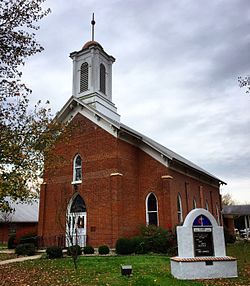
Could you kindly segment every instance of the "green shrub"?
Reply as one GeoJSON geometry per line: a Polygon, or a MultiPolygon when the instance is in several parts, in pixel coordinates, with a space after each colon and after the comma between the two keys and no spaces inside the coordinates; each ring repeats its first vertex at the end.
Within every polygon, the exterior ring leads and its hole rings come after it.
{"type": "Polygon", "coordinates": [[[93,247],[89,245],[90,246],[85,246],[83,249],[84,254],[94,254],[94,248],[93,247]]]}
{"type": "Polygon", "coordinates": [[[16,247],[16,236],[15,235],[11,235],[10,237],[9,235],[8,242],[8,246],[7,244],[8,248],[9,249],[15,249],[16,247]]]}
{"type": "Polygon", "coordinates": [[[82,250],[80,246],[79,245],[76,245],[68,247],[67,251],[67,255],[70,256],[75,255],[77,256],[82,254],[82,250]]]}
{"type": "Polygon", "coordinates": [[[25,244],[21,244],[17,245],[16,250],[15,248],[15,253],[18,255],[24,255],[31,256],[35,254],[35,245],[31,243],[23,243],[25,244]]]}
{"type": "Polygon", "coordinates": [[[136,236],[132,238],[131,241],[133,249],[133,253],[134,252],[137,254],[144,254],[148,252],[147,245],[146,247],[145,239],[141,236],[136,236]]]}
{"type": "Polygon", "coordinates": [[[141,229],[141,233],[144,239],[145,243],[145,249],[152,252],[159,253],[163,253],[165,254],[169,252],[172,252],[173,250],[176,246],[176,241],[175,237],[171,232],[160,227],[158,227],[154,225],[149,225],[147,226],[142,226],[141,229]]]}
{"type": "Polygon", "coordinates": [[[104,255],[109,254],[110,250],[108,246],[106,245],[101,245],[103,246],[99,246],[98,251],[98,252],[100,255],[104,255]]]}
{"type": "Polygon", "coordinates": [[[33,243],[36,247],[38,246],[38,242],[37,235],[34,233],[29,233],[31,234],[27,234],[21,237],[19,241],[20,244],[29,243],[33,243]]]}
{"type": "Polygon", "coordinates": [[[131,240],[127,238],[119,238],[116,243],[115,249],[116,247],[116,253],[119,254],[123,255],[130,254],[134,252],[132,241],[133,240],[131,240]]]}
{"type": "Polygon", "coordinates": [[[235,243],[236,239],[236,235],[229,232],[229,231],[225,226],[224,228],[224,232],[225,242],[226,244],[231,243],[231,244],[235,243]]]}
{"type": "Polygon", "coordinates": [[[57,246],[52,246],[50,247],[49,247],[46,249],[47,257],[50,259],[62,258],[63,256],[62,248],[57,246]]]}
{"type": "Polygon", "coordinates": [[[168,249],[167,254],[169,256],[177,256],[178,254],[178,246],[176,245],[168,249]]]}
{"type": "Polygon", "coordinates": [[[154,236],[158,228],[157,226],[153,225],[141,225],[140,228],[140,232],[143,237],[150,237],[154,236]]]}

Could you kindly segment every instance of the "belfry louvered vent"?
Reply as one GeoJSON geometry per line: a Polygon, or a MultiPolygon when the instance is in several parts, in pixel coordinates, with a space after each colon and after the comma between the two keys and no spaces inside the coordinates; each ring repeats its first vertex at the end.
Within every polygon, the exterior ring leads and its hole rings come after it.
{"type": "Polygon", "coordinates": [[[105,95],[106,93],[106,70],[104,65],[102,63],[100,66],[100,91],[104,93],[105,95]]]}
{"type": "Polygon", "coordinates": [[[80,74],[80,92],[83,92],[88,90],[88,62],[87,64],[86,62],[81,65],[80,74]]]}

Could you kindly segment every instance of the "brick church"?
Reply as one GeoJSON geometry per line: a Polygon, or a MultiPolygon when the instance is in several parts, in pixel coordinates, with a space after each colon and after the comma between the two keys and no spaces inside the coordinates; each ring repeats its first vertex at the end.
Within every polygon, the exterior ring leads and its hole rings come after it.
{"type": "Polygon", "coordinates": [[[219,189],[223,181],[181,156],[125,125],[121,121],[115,105],[112,100],[112,65],[115,61],[114,57],[108,54],[98,42],[93,40],[86,43],[81,50],[73,52],[69,55],[73,61],[73,94],[57,115],[57,119],[76,126],[67,142],[59,142],[55,147],[54,153],[64,157],[66,163],[57,168],[45,168],[44,182],[41,188],[38,233],[42,240],[44,245],[54,244],[66,238],[70,235],[82,246],[89,244],[95,247],[105,244],[113,247],[119,237],[130,237],[138,234],[139,225],[153,224],[168,229],[173,229],[177,224],[181,224],[188,212],[194,208],[205,208],[213,214],[219,224],[221,224],[221,200],[219,189]]]}

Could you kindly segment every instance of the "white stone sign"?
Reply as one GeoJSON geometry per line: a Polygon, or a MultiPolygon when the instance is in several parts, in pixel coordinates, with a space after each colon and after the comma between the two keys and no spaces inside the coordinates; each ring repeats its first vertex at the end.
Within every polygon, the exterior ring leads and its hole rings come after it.
{"type": "Polygon", "coordinates": [[[223,227],[218,225],[215,219],[211,213],[204,209],[199,208],[191,211],[187,216],[184,222],[183,226],[177,226],[178,257],[171,257],[171,272],[173,276],[179,279],[201,279],[222,278],[237,277],[237,263],[235,258],[227,256],[226,257],[223,227]]]}

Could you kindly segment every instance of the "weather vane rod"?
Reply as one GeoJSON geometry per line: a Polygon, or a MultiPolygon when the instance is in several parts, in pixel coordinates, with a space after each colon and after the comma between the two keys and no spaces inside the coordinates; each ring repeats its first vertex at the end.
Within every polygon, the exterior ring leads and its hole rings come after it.
{"type": "Polygon", "coordinates": [[[94,27],[95,23],[94,16],[94,12],[92,15],[92,19],[91,23],[92,27],[92,41],[94,41],[94,27]]]}

